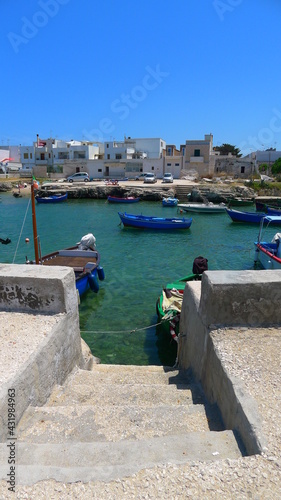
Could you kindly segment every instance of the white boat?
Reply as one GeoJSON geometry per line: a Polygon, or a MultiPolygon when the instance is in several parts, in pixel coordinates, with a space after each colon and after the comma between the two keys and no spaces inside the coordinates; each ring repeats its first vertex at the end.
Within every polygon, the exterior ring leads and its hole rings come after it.
{"type": "Polygon", "coordinates": [[[258,241],[254,243],[255,247],[255,264],[259,261],[264,269],[281,269],[281,233],[276,233],[272,236],[274,229],[273,227],[267,228],[272,224],[281,224],[281,216],[269,216],[269,215],[262,218],[258,237],[258,241]],[[268,232],[272,229],[271,237],[273,237],[270,242],[262,241],[264,231],[268,232]]]}
{"type": "Polygon", "coordinates": [[[209,202],[207,203],[194,203],[182,204],[178,204],[178,208],[179,208],[187,212],[210,213],[221,213],[225,211],[226,206],[224,203],[216,204],[211,203],[213,202],[209,202]]]}

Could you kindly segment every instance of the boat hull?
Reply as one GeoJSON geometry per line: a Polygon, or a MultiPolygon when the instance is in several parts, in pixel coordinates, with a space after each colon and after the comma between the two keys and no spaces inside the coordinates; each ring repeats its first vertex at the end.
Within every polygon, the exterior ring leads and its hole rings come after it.
{"type": "Polygon", "coordinates": [[[118,197],[108,196],[107,201],[110,203],[136,203],[140,201],[140,198],[138,197],[130,197],[124,198],[118,197]]]}
{"type": "Polygon", "coordinates": [[[263,268],[266,269],[276,269],[280,270],[281,268],[281,259],[274,254],[274,250],[275,252],[277,248],[277,244],[273,243],[270,244],[265,242],[261,242],[259,243],[255,243],[255,261],[259,261],[263,268]]]}
{"type": "Polygon", "coordinates": [[[177,207],[187,212],[203,213],[210,214],[224,213],[226,207],[223,203],[223,205],[209,204],[181,204],[177,207]]]}
{"type": "Polygon", "coordinates": [[[233,222],[238,222],[251,223],[260,224],[261,220],[267,215],[266,213],[246,212],[239,211],[225,208],[225,210],[233,222]]]}
{"type": "Polygon", "coordinates": [[[125,227],[130,227],[142,229],[165,230],[170,230],[187,229],[191,227],[192,219],[169,218],[152,217],[140,215],[136,215],[117,212],[121,220],[121,221],[125,227]]]}
{"type": "Polygon", "coordinates": [[[178,199],[176,198],[164,198],[162,201],[162,205],[165,207],[177,206],[178,202],[178,199]]]}
{"type": "Polygon", "coordinates": [[[36,196],[35,198],[38,204],[39,203],[44,204],[55,203],[59,203],[67,200],[67,193],[63,194],[65,195],[55,195],[51,196],[43,197],[36,196]]]}

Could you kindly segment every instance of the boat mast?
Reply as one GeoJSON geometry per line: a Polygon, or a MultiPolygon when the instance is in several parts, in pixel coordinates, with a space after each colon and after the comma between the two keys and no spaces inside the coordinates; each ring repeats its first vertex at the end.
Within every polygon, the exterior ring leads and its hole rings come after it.
{"type": "Polygon", "coordinates": [[[32,213],[33,233],[34,243],[35,259],[35,263],[38,264],[39,264],[39,256],[38,245],[37,226],[36,221],[35,204],[34,185],[32,180],[31,189],[31,195],[32,209],[32,213]]]}

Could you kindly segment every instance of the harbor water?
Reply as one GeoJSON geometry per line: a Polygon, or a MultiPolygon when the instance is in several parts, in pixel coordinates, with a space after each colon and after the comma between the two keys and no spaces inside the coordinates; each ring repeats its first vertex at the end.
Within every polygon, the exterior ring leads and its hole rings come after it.
{"type": "MultiPolygon", "coordinates": [[[[254,268],[254,242],[257,238],[259,228],[255,225],[233,223],[226,213],[218,214],[191,214],[193,221],[190,229],[172,232],[143,230],[124,228],[120,223],[118,211],[126,211],[130,213],[168,217],[178,216],[189,217],[187,213],[179,214],[177,207],[162,207],[161,202],[142,202],[130,205],[110,204],[103,200],[82,199],[84,200],[70,200],[60,204],[36,205],[37,230],[43,255],[52,251],[70,246],[79,241],[84,234],[93,233],[97,241],[97,248],[101,255],[101,264],[105,273],[105,280],[100,283],[100,289],[98,295],[90,291],[82,298],[79,308],[81,335],[90,347],[94,355],[100,358],[102,363],[117,364],[138,364],[142,365],[157,364],[173,364],[176,353],[176,343],[162,334],[161,328],[157,326],[156,301],[162,289],[166,284],[190,273],[194,259],[200,255],[208,259],[209,270],[245,270],[254,268]]],[[[2,239],[11,238],[11,243],[7,245],[0,245],[0,262],[22,264],[27,260],[34,258],[31,206],[28,197],[15,198],[9,193],[1,194],[0,213],[0,235],[2,239]]]]}

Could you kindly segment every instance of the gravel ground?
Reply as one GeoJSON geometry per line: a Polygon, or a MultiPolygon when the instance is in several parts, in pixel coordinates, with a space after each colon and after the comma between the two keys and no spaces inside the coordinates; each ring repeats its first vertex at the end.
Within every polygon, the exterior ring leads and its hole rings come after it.
{"type": "Polygon", "coordinates": [[[52,480],[41,482],[29,487],[25,486],[18,487],[16,493],[9,493],[5,482],[0,482],[0,499],[14,498],[21,499],[66,499],[75,498],[107,500],[114,499],[220,499],[235,499],[276,500],[281,498],[281,439],[280,426],[281,376],[280,368],[281,354],[281,329],[250,329],[245,328],[237,330],[220,330],[212,335],[226,369],[242,381],[246,389],[257,402],[263,423],[263,431],[268,443],[267,448],[263,454],[231,460],[230,459],[207,463],[195,462],[180,466],[169,464],[169,456],[165,465],[143,470],[125,479],[104,483],[98,481],[85,484],[79,483],[68,484],[58,483],[52,480]]]}

